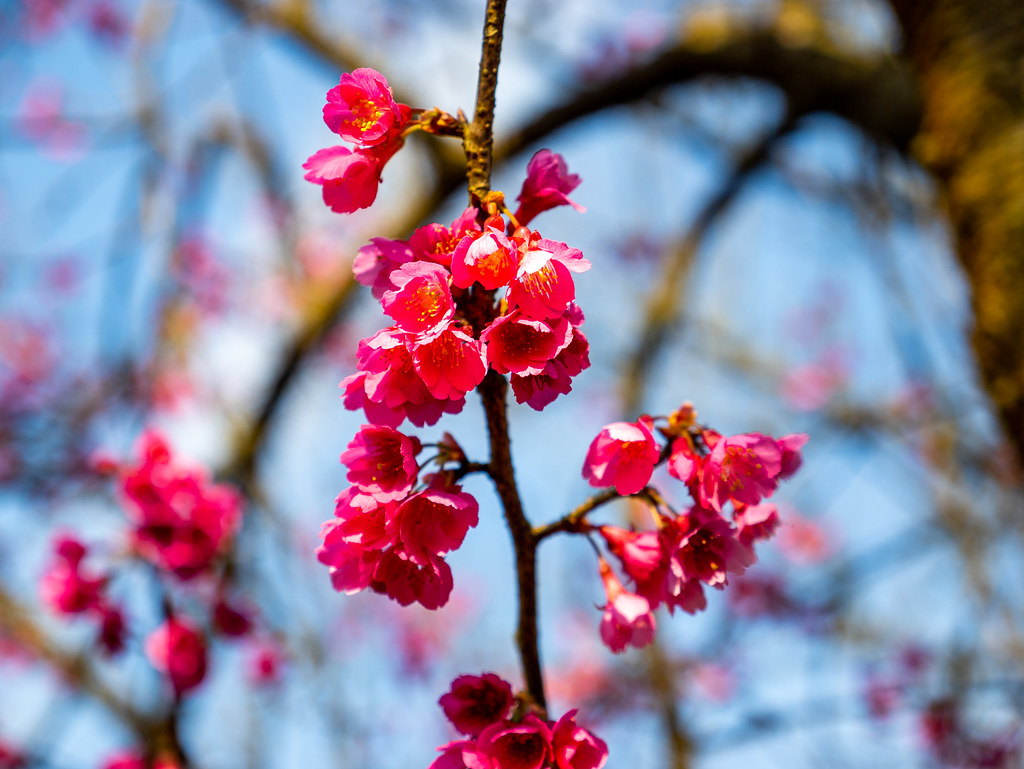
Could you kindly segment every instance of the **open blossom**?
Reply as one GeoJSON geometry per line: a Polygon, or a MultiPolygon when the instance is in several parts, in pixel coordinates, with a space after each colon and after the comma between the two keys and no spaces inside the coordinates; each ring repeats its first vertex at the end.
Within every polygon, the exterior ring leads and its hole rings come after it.
{"type": "Polygon", "coordinates": [[[446,604],[450,596],[453,586],[451,569],[442,558],[431,555],[427,556],[424,563],[413,562],[400,548],[392,548],[383,552],[376,567],[370,587],[377,592],[387,595],[404,607],[416,601],[428,609],[435,610],[446,604]]]}
{"type": "Polygon", "coordinates": [[[527,714],[520,723],[495,723],[484,730],[476,740],[476,752],[485,759],[479,763],[488,769],[541,769],[553,759],[552,736],[550,727],[534,714],[527,714]]]}
{"type": "Polygon", "coordinates": [[[558,769],[602,769],[608,759],[608,749],[606,743],[584,728],[576,724],[575,717],[578,711],[574,708],[562,716],[555,725],[552,731],[553,752],[558,769]]]}
{"type": "Polygon", "coordinates": [[[530,319],[516,310],[495,320],[481,333],[481,340],[487,344],[487,359],[490,366],[499,373],[510,373],[520,375],[537,375],[543,372],[548,362],[554,359],[573,339],[572,327],[564,317],[550,321],[530,319]]]}
{"type": "Polygon", "coordinates": [[[385,292],[395,288],[390,279],[391,273],[404,264],[414,260],[414,255],[408,243],[375,236],[369,244],[360,248],[352,264],[353,274],[360,284],[371,288],[371,292],[377,300],[381,300],[385,292]]]}
{"type": "Polygon", "coordinates": [[[390,272],[389,279],[394,288],[383,293],[382,304],[385,313],[391,317],[402,330],[414,333],[426,333],[443,326],[453,317],[455,309],[449,285],[450,274],[443,266],[429,262],[409,262],[390,272]]]}
{"type": "Polygon", "coordinates": [[[508,298],[509,308],[518,308],[528,317],[543,320],[562,316],[575,297],[575,288],[571,272],[581,273],[589,269],[592,264],[582,256],[582,252],[565,244],[540,238],[539,234],[521,230],[529,236],[523,242],[517,271],[509,286],[508,298]]]}
{"type": "Polygon", "coordinates": [[[348,467],[347,479],[364,493],[383,503],[403,498],[415,484],[419,469],[415,458],[421,449],[419,440],[386,426],[363,425],[340,457],[341,463],[348,467]]]}
{"type": "Polygon", "coordinates": [[[511,712],[514,702],[511,685],[494,673],[485,673],[479,676],[465,675],[457,677],[452,683],[450,691],[440,698],[439,703],[448,719],[458,731],[474,738],[492,724],[503,721],[511,712]]]}
{"type": "Polygon", "coordinates": [[[520,225],[525,226],[538,214],[548,209],[563,205],[570,205],[579,212],[585,212],[585,208],[569,199],[568,194],[580,185],[580,176],[569,173],[562,155],[543,149],[534,154],[527,166],[527,175],[518,198],[520,205],[514,216],[520,225]]]}
{"type": "Polygon", "coordinates": [[[448,227],[435,222],[416,229],[409,239],[408,244],[416,259],[437,263],[451,270],[453,253],[466,235],[473,232],[481,232],[481,227],[477,222],[478,208],[469,207],[448,227]]]}
{"type": "Polygon", "coordinates": [[[701,503],[719,512],[727,501],[750,505],[755,505],[775,491],[781,469],[782,451],[775,440],[758,432],[717,439],[710,454],[705,458],[700,489],[701,503]]]}
{"type": "Polygon", "coordinates": [[[370,206],[375,201],[384,163],[378,154],[370,150],[358,149],[354,151],[346,147],[336,146],[319,150],[302,165],[308,172],[303,176],[306,180],[322,186],[322,194],[325,204],[335,213],[350,213],[370,206]]]}
{"type": "Polygon", "coordinates": [[[699,508],[694,508],[690,513],[673,520],[672,524],[679,538],[670,560],[670,570],[681,580],[698,580],[714,587],[723,587],[727,580],[727,574],[741,575],[755,560],[752,551],[738,539],[736,530],[725,520],[716,514],[699,508]]]}
{"type": "Polygon", "coordinates": [[[156,669],[168,676],[175,691],[179,696],[199,685],[205,677],[207,664],[206,644],[201,634],[187,621],[171,617],[145,640],[145,652],[151,663],[156,669]]]}
{"type": "Polygon", "coordinates": [[[455,486],[449,490],[429,489],[411,496],[387,512],[387,532],[394,542],[401,544],[409,560],[420,565],[428,565],[431,558],[459,548],[469,529],[478,524],[478,505],[475,499],[455,486]]]}
{"type": "Polygon", "coordinates": [[[583,476],[592,486],[601,487],[614,486],[619,494],[626,495],[638,493],[649,481],[659,457],[659,449],[652,432],[653,421],[646,416],[634,423],[618,422],[605,426],[591,444],[583,466],[583,476]]]}
{"type": "Polygon", "coordinates": [[[629,646],[641,648],[649,644],[654,638],[656,623],[648,600],[640,595],[628,592],[606,562],[602,558],[601,565],[601,576],[605,587],[607,602],[600,626],[601,640],[615,653],[623,652],[629,646]]]}
{"type": "Polygon", "coordinates": [[[500,217],[491,217],[485,225],[483,232],[470,232],[460,242],[453,253],[451,264],[454,285],[460,288],[470,288],[474,283],[478,283],[488,290],[495,290],[508,285],[516,275],[518,267],[518,251],[516,246],[504,233],[504,220],[500,217]]]}
{"type": "Polygon", "coordinates": [[[455,325],[451,324],[443,330],[414,344],[412,354],[414,368],[430,394],[437,399],[461,399],[481,382],[486,374],[487,366],[483,344],[455,325]]]}
{"type": "Polygon", "coordinates": [[[382,74],[370,68],[358,68],[349,73],[341,74],[339,85],[328,91],[326,104],[323,109],[323,118],[329,128],[347,141],[368,146],[381,143],[392,133],[401,129],[410,109],[395,102],[390,86],[382,74]]]}
{"type": "Polygon", "coordinates": [[[758,505],[742,507],[735,512],[733,519],[738,528],[738,539],[749,548],[754,541],[766,540],[771,537],[779,526],[778,512],[776,506],[770,503],[763,503],[758,505]]]}

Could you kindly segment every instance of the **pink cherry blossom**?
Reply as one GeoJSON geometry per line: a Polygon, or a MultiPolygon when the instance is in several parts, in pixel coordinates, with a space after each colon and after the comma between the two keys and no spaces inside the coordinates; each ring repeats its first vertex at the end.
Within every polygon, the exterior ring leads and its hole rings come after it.
{"type": "Polygon", "coordinates": [[[515,724],[507,722],[494,724],[484,730],[479,736],[476,743],[476,751],[489,763],[479,762],[479,769],[541,769],[553,759],[552,738],[551,728],[534,714],[527,714],[520,723],[515,724]]]}
{"type": "Polygon", "coordinates": [[[402,499],[415,485],[419,469],[415,458],[421,449],[419,440],[386,426],[363,425],[340,457],[340,462],[348,468],[347,479],[364,493],[382,503],[402,499]]]}
{"type": "Polygon", "coordinates": [[[321,185],[324,203],[336,213],[350,213],[370,206],[375,201],[383,167],[381,160],[371,151],[358,149],[354,151],[346,147],[334,146],[316,152],[302,165],[307,171],[304,178],[308,181],[321,185]]]}
{"type": "Polygon", "coordinates": [[[468,288],[478,282],[487,290],[495,290],[509,284],[515,277],[518,267],[518,253],[515,244],[503,234],[504,223],[501,217],[492,217],[486,224],[483,233],[471,232],[462,239],[453,254],[451,264],[454,285],[460,288],[468,288]]]}
{"type": "Polygon", "coordinates": [[[489,762],[485,763],[486,759],[479,758],[476,754],[476,740],[459,740],[448,743],[437,748],[441,754],[427,769],[472,769],[467,762],[465,756],[469,753],[474,764],[474,768],[478,769],[482,766],[489,769],[489,762]]]}
{"type": "Polygon", "coordinates": [[[719,512],[728,500],[748,505],[755,505],[775,491],[781,469],[782,451],[775,440],[758,432],[718,439],[709,455],[705,458],[700,489],[701,503],[719,512]]]}
{"type": "Polygon", "coordinates": [[[778,439],[777,444],[782,453],[781,460],[781,469],[779,475],[779,479],[786,479],[795,474],[802,464],[802,457],[800,449],[805,445],[809,437],[806,433],[788,435],[778,439]]]}
{"type": "Polygon", "coordinates": [[[435,262],[451,270],[453,254],[464,236],[472,232],[480,232],[481,228],[477,221],[478,209],[469,206],[449,228],[437,223],[428,224],[415,230],[408,243],[416,258],[424,261],[435,262]]]}
{"type": "Polygon", "coordinates": [[[658,532],[635,532],[612,526],[602,526],[598,530],[608,545],[610,551],[620,560],[627,575],[638,583],[649,579],[665,560],[658,532]]]}
{"type": "Polygon", "coordinates": [[[323,109],[323,118],[329,128],[347,141],[368,146],[382,143],[389,134],[401,129],[409,109],[396,103],[387,81],[382,74],[370,68],[358,68],[349,73],[341,74],[339,85],[328,91],[326,104],[323,109]]]}
{"type": "Polygon", "coordinates": [[[575,288],[571,272],[579,273],[588,270],[591,266],[578,249],[570,248],[566,244],[540,238],[539,234],[522,230],[526,235],[522,242],[518,271],[509,286],[508,300],[510,308],[518,307],[526,316],[538,319],[556,318],[562,315],[575,297],[575,288]]]}
{"type": "Polygon", "coordinates": [[[687,484],[698,478],[703,464],[702,459],[695,451],[688,435],[682,435],[674,440],[671,448],[671,452],[667,463],[669,474],[687,484]]]}
{"type": "Polygon", "coordinates": [[[393,542],[400,542],[408,560],[420,565],[428,565],[431,559],[460,547],[469,529],[478,524],[478,505],[474,497],[454,486],[449,490],[431,489],[412,495],[400,504],[387,510],[387,531],[393,542]]]}
{"type": "Polygon", "coordinates": [[[324,523],[319,534],[324,543],[316,551],[318,560],[328,566],[332,585],[336,591],[352,594],[369,587],[384,550],[393,542],[386,533],[385,522],[385,507],[373,498],[362,494],[352,486],[337,497],[335,512],[335,519],[324,523]]]}
{"type": "Polygon", "coordinates": [[[449,692],[442,696],[439,702],[446,716],[459,732],[474,737],[493,724],[504,721],[512,710],[514,700],[511,685],[494,673],[485,673],[479,676],[471,675],[461,675],[453,681],[449,692]]]}
{"type": "Polygon", "coordinates": [[[396,327],[390,327],[359,343],[357,355],[360,369],[366,372],[364,383],[365,395],[371,400],[395,408],[411,403],[421,403],[429,394],[424,384],[415,370],[411,354],[406,344],[407,335],[396,327]]]}
{"type": "Polygon", "coordinates": [[[178,696],[198,686],[205,677],[207,664],[206,645],[202,635],[189,623],[184,620],[171,617],[145,640],[145,652],[152,665],[159,671],[168,676],[175,691],[178,696]]]}
{"type": "Polygon", "coordinates": [[[603,642],[615,653],[621,653],[629,646],[641,648],[649,644],[654,638],[656,623],[648,600],[640,595],[628,592],[606,562],[602,558],[600,571],[608,600],[600,626],[600,634],[603,642]]]}
{"type": "Polygon", "coordinates": [[[371,587],[376,591],[387,595],[401,605],[406,606],[416,601],[428,609],[435,610],[446,604],[450,596],[453,585],[451,569],[442,558],[430,555],[423,564],[414,563],[400,548],[391,548],[383,553],[375,570],[371,587]]]}
{"type": "Polygon", "coordinates": [[[756,541],[766,540],[774,534],[779,525],[778,511],[775,505],[770,502],[757,505],[743,507],[735,512],[733,519],[738,528],[738,540],[749,548],[756,541]]]}
{"type": "Polygon", "coordinates": [[[586,209],[568,198],[568,194],[580,185],[580,176],[569,173],[562,155],[543,149],[534,154],[527,166],[527,175],[518,199],[520,205],[514,216],[520,225],[526,225],[538,214],[548,209],[563,205],[570,205],[579,212],[584,213],[586,209]]]}
{"type": "Polygon", "coordinates": [[[564,365],[555,358],[547,363],[541,373],[527,376],[512,375],[510,379],[511,386],[517,403],[525,403],[539,412],[552,402],[560,395],[568,394],[572,389],[572,378],[564,365]]]}
{"type": "Polygon", "coordinates": [[[385,314],[389,315],[402,330],[413,333],[427,333],[444,326],[454,315],[455,307],[449,286],[450,274],[443,266],[429,262],[409,262],[392,271],[389,277],[394,288],[385,292],[382,297],[382,304],[385,314]]]}
{"type": "Polygon", "coordinates": [[[572,327],[564,317],[553,321],[531,320],[517,311],[508,314],[501,316],[488,325],[481,334],[481,340],[487,344],[487,359],[490,366],[500,374],[510,373],[522,376],[542,374],[549,361],[553,360],[573,339],[572,327]]]}
{"type": "Polygon", "coordinates": [[[575,718],[578,710],[574,708],[562,716],[554,726],[552,733],[553,752],[558,769],[602,769],[608,759],[608,749],[605,743],[586,729],[576,724],[575,718]]]}
{"type": "Polygon", "coordinates": [[[54,541],[54,558],[51,565],[41,578],[39,586],[41,601],[55,611],[66,615],[79,614],[98,608],[100,603],[104,580],[97,576],[90,575],[82,569],[81,564],[86,555],[86,547],[72,536],[63,536],[54,541]]]}
{"type": "Polygon", "coordinates": [[[437,399],[460,399],[477,386],[486,374],[487,366],[483,344],[455,325],[451,324],[435,335],[421,340],[414,345],[412,353],[413,365],[430,394],[437,399]]]}
{"type": "Polygon", "coordinates": [[[673,520],[672,525],[679,537],[678,542],[670,557],[670,570],[680,581],[697,579],[713,587],[723,587],[727,581],[727,574],[742,574],[755,560],[752,551],[737,538],[737,533],[728,522],[713,512],[695,508],[690,513],[673,520]]]}
{"type": "Polygon", "coordinates": [[[390,279],[391,273],[399,267],[408,262],[413,261],[414,256],[407,242],[376,237],[367,245],[360,248],[352,264],[354,276],[360,284],[371,288],[371,292],[377,300],[381,300],[385,292],[395,288],[390,279]]]}
{"type": "Polygon", "coordinates": [[[367,421],[373,424],[397,427],[405,420],[405,410],[400,408],[396,409],[372,400],[366,394],[365,389],[366,371],[358,371],[342,380],[338,386],[343,390],[341,398],[346,409],[353,410],[363,409],[367,421]]]}
{"type": "Polygon", "coordinates": [[[625,496],[639,492],[649,481],[659,457],[659,449],[652,432],[653,422],[650,417],[644,416],[635,423],[616,422],[606,426],[591,443],[583,467],[583,477],[594,487],[614,486],[618,493],[625,496]]]}

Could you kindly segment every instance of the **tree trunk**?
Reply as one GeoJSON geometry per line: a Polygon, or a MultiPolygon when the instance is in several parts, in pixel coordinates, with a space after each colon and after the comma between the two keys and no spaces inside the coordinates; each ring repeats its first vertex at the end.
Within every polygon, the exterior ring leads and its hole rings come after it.
{"type": "Polygon", "coordinates": [[[919,76],[923,106],[923,126],[913,145],[914,154],[942,185],[960,259],[971,284],[975,325],[971,336],[983,383],[990,395],[1020,465],[1024,468],[1024,0],[891,0],[904,32],[905,53],[919,76]]]}

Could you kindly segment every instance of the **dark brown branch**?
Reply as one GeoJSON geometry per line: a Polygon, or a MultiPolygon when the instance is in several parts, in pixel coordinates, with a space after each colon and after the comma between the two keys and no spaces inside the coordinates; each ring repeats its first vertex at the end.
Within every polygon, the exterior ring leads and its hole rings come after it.
{"type": "MultiPolygon", "coordinates": [[[[520,654],[526,692],[532,704],[546,714],[546,701],[539,652],[537,620],[536,554],[537,542],[523,509],[515,478],[511,455],[507,413],[507,383],[503,376],[491,369],[478,387],[486,415],[491,454],[489,472],[500,498],[515,550],[519,601],[516,641],[520,654]]],[[[476,104],[473,121],[466,129],[464,140],[468,186],[471,203],[479,204],[490,190],[495,100],[506,0],[487,0],[476,104]]],[[[482,294],[477,297],[481,303],[494,301],[490,294],[482,294]]]]}
{"type": "Polygon", "coordinates": [[[522,151],[548,135],[572,123],[606,109],[638,102],[670,87],[714,76],[745,78],[771,83],[780,89],[793,109],[806,114],[825,112],[841,116],[870,136],[905,152],[920,123],[920,107],[912,77],[906,67],[886,57],[860,58],[846,53],[786,45],[770,29],[742,34],[712,49],[697,48],[684,39],[646,63],[596,83],[543,114],[499,142],[496,156],[505,157],[522,151]]]}
{"type": "Polygon", "coordinates": [[[467,163],[467,178],[471,205],[477,205],[490,190],[490,184],[493,153],[493,127],[498,68],[500,59],[506,0],[488,0],[483,35],[482,51],[479,69],[476,106],[473,120],[465,131],[464,146],[467,163]]]}
{"type": "Polygon", "coordinates": [[[502,503],[515,548],[519,605],[516,639],[521,659],[526,689],[534,704],[546,711],[546,701],[539,653],[537,619],[537,593],[535,569],[537,540],[523,510],[515,479],[511,456],[506,404],[507,381],[492,369],[478,388],[482,398],[487,421],[491,453],[490,474],[502,503]]]}
{"type": "MultiPolygon", "coordinates": [[[[538,542],[556,533],[576,531],[587,515],[607,503],[623,497],[614,488],[610,488],[590,497],[570,512],[556,521],[533,530],[533,536],[538,542]]],[[[632,496],[643,496],[643,491],[638,494],[632,496]]]]}

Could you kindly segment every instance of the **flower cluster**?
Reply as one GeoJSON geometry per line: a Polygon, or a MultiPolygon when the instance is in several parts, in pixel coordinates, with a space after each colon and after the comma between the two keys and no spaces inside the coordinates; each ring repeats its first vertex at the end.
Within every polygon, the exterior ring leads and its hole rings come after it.
{"type": "Polygon", "coordinates": [[[368,587],[404,605],[417,602],[432,610],[446,604],[453,586],[451,571],[442,555],[460,547],[469,529],[478,523],[478,502],[453,481],[451,473],[439,472],[429,476],[424,488],[416,490],[419,468],[414,457],[422,450],[419,441],[385,425],[363,425],[340,459],[349,468],[348,479],[354,484],[336,499],[335,518],[325,523],[320,533],[324,543],[317,550],[318,559],[329,567],[333,587],[340,592],[355,593],[368,587]]]}
{"type": "Polygon", "coordinates": [[[64,535],[57,538],[53,546],[54,556],[50,566],[40,579],[39,588],[42,602],[58,613],[64,615],[88,615],[99,623],[98,643],[107,654],[114,654],[122,650],[124,645],[125,623],[122,610],[110,602],[106,594],[107,575],[100,576],[89,572],[82,564],[88,554],[86,546],[71,535],[64,535]]]}
{"type": "Polygon", "coordinates": [[[584,315],[576,303],[573,275],[591,267],[579,250],[549,239],[523,226],[515,227],[496,213],[478,225],[479,211],[470,207],[450,227],[434,224],[418,229],[407,242],[378,238],[360,251],[353,265],[357,281],[369,286],[395,324],[360,342],[357,353],[358,371],[341,382],[346,408],[363,409],[369,422],[397,427],[406,418],[418,426],[436,423],[443,413],[457,413],[463,407],[465,395],[482,382],[489,368],[502,375],[509,375],[516,401],[540,410],[571,389],[572,378],[589,366],[589,344],[580,329],[584,315]]]}
{"type": "MultiPolygon", "coordinates": [[[[357,280],[369,288],[393,324],[358,343],[357,371],[340,382],[346,408],[363,411],[367,421],[341,456],[351,486],[336,499],[335,518],[322,526],[318,559],[328,567],[334,589],[348,594],[370,588],[404,605],[417,602],[432,610],[446,604],[452,589],[452,574],[443,557],[460,546],[479,515],[476,500],[457,485],[466,459],[453,441],[438,446],[437,472],[422,474],[415,458],[423,448],[418,439],[397,431],[405,420],[419,427],[435,424],[443,414],[462,411],[467,394],[479,386],[490,371],[509,378],[516,400],[539,411],[570,389],[573,378],[589,366],[589,346],[581,329],[584,314],[575,303],[574,275],[591,266],[578,250],[547,238],[526,226],[538,213],[563,204],[581,208],[567,196],[580,183],[558,155],[543,149],[530,160],[516,215],[506,211],[501,194],[488,197],[486,212],[471,206],[449,226],[434,223],[417,229],[407,241],[376,238],[359,250],[352,267],[357,280]]],[[[356,70],[328,95],[325,118],[333,130],[372,149],[393,144],[412,112],[394,102],[382,76],[370,70],[356,70]]],[[[359,185],[346,176],[344,195],[372,203],[372,195],[359,196],[359,185]]],[[[327,200],[335,211],[353,210],[327,200]]]]}
{"type": "Polygon", "coordinates": [[[238,527],[241,516],[241,501],[236,491],[230,486],[211,484],[202,469],[187,467],[176,461],[166,440],[156,432],[146,432],[139,441],[139,462],[122,470],[121,490],[129,517],[134,525],[134,545],[140,555],[182,580],[189,580],[209,569],[216,555],[223,550],[238,527]]]}
{"type": "Polygon", "coordinates": [[[357,145],[354,150],[339,145],[315,152],[304,164],[308,181],[321,185],[324,203],[337,213],[350,213],[369,206],[374,202],[384,166],[403,145],[403,134],[412,112],[410,106],[397,103],[385,78],[373,69],[361,68],[341,76],[339,85],[328,92],[323,117],[328,127],[343,139],[357,145]]]}
{"type": "MultiPolygon", "coordinates": [[[[209,644],[214,636],[251,639],[253,647],[268,650],[274,643],[257,632],[254,610],[231,596],[226,559],[221,558],[241,520],[241,497],[233,487],[211,483],[203,469],[187,466],[176,457],[166,439],[155,431],[145,431],[137,444],[135,460],[123,463],[100,453],[91,457],[93,471],[117,478],[120,495],[130,524],[128,528],[129,552],[150,566],[161,586],[164,621],[146,635],[141,646],[153,667],[165,676],[177,699],[199,686],[206,679],[209,644]],[[177,605],[189,603],[188,611],[177,605]]],[[[124,613],[107,597],[111,584],[125,568],[112,568],[102,574],[86,566],[87,547],[75,537],[66,534],[55,541],[52,561],[40,579],[39,587],[43,602],[62,616],[87,615],[99,621],[98,645],[109,654],[123,650],[129,629],[124,613]]],[[[122,560],[117,566],[126,567],[132,562],[122,560]]]]}
{"type": "Polygon", "coordinates": [[[438,748],[441,754],[431,765],[430,769],[601,769],[606,763],[608,751],[604,742],[576,723],[577,710],[571,710],[555,722],[544,720],[532,713],[519,712],[510,684],[493,673],[486,673],[479,676],[463,675],[453,681],[450,691],[441,697],[439,702],[447,718],[466,739],[451,742],[438,748]]]}
{"type": "Polygon", "coordinates": [[[630,646],[641,648],[653,639],[656,625],[653,610],[663,603],[672,613],[678,607],[691,614],[706,608],[704,585],[724,589],[729,575],[741,575],[755,560],[753,543],[769,538],[779,525],[777,507],[765,501],[774,492],[780,481],[792,475],[801,465],[800,449],[808,438],[802,433],[777,439],[757,433],[726,437],[697,424],[693,407],[685,403],[658,431],[672,442],[663,448],[654,436],[654,420],[646,415],[634,423],[614,423],[605,427],[591,444],[583,468],[583,477],[595,487],[614,487],[621,496],[642,494],[651,505],[656,530],[638,532],[610,526],[596,528],[635,588],[628,591],[606,560],[600,557],[600,570],[607,598],[600,629],[603,642],[616,653],[630,646]],[[644,493],[656,466],[666,460],[670,475],[685,483],[694,503],[687,511],[676,515],[655,492],[644,493]],[[731,521],[722,514],[728,504],[732,506],[731,521]]]}

